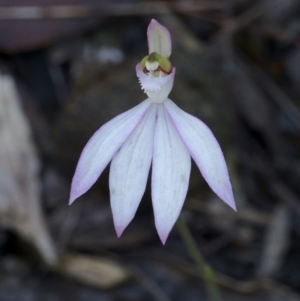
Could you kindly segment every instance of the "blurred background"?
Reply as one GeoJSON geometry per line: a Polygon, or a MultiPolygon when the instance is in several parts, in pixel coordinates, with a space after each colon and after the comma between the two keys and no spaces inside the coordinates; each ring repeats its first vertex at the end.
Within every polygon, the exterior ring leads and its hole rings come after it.
{"type": "Polygon", "coordinates": [[[68,200],[71,180],[81,151],[90,137],[102,124],[145,99],[135,73],[135,66],[147,53],[146,28],[153,17],[169,29],[173,40],[172,63],[177,69],[174,87],[170,96],[182,109],[200,118],[211,128],[221,145],[228,164],[238,210],[234,212],[213,194],[193,164],[188,194],[182,213],[206,261],[213,267],[223,300],[268,300],[273,301],[300,300],[300,47],[300,0],[172,0],[166,1],[42,0],[0,0],[0,301],[120,301],[180,301],[207,300],[201,272],[190,258],[175,226],[165,246],[161,245],[154,224],[149,185],[135,218],[120,239],[116,238],[109,201],[108,168],[91,190],[69,207],[68,200]]]}

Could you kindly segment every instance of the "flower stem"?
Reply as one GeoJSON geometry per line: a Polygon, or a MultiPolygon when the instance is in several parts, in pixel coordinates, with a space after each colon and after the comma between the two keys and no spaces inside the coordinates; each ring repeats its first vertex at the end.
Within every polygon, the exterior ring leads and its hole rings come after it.
{"type": "Polygon", "coordinates": [[[194,239],[187,225],[182,217],[180,216],[177,222],[178,229],[181,236],[185,244],[187,249],[190,256],[194,261],[202,272],[204,281],[205,281],[207,293],[210,301],[221,301],[220,297],[219,290],[216,284],[215,279],[214,272],[210,265],[206,263],[204,259],[198,249],[194,239]]]}

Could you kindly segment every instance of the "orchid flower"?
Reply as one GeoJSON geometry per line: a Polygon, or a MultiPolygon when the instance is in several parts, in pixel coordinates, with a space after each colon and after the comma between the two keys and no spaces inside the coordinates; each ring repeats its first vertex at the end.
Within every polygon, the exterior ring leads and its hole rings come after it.
{"type": "Polygon", "coordinates": [[[143,90],[147,94],[148,98],[133,108],[119,115],[99,128],[87,143],[80,157],[72,183],[70,199],[70,204],[88,190],[96,181],[111,160],[109,179],[110,199],[115,229],[119,238],[133,218],[144,193],[150,168],[152,162],[152,198],[155,220],[155,225],[162,243],[164,244],[181,211],[187,193],[191,168],[192,157],[204,178],[213,191],[227,204],[236,211],[232,189],[224,156],[216,139],[210,130],[203,122],[180,109],[168,96],[173,86],[175,70],[169,59],[172,49],[170,33],[167,29],[156,21],[152,19],[147,30],[149,53],[136,67],[136,73],[143,90]]]}

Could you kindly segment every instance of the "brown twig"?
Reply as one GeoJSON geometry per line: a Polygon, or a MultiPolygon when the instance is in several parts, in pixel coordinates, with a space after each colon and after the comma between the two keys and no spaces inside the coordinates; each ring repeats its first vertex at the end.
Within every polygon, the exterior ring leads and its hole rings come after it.
{"type": "Polygon", "coordinates": [[[270,224],[272,220],[272,216],[269,214],[259,212],[253,209],[247,208],[248,209],[239,208],[238,212],[230,211],[230,210],[223,212],[218,212],[207,206],[203,206],[199,201],[198,199],[193,200],[189,199],[185,206],[189,209],[194,211],[208,214],[218,218],[234,220],[238,220],[251,223],[253,224],[262,225],[268,225],[270,224]]]}
{"type": "Polygon", "coordinates": [[[130,264],[127,268],[136,279],[149,293],[153,298],[153,300],[160,301],[171,301],[171,300],[162,289],[158,286],[156,282],[155,282],[143,271],[137,266],[133,264],[130,264]]]}
{"type": "Polygon", "coordinates": [[[120,3],[100,5],[70,5],[44,6],[24,6],[4,7],[0,7],[0,20],[19,19],[59,19],[82,18],[95,18],[106,15],[113,16],[126,16],[150,14],[158,14],[167,13],[171,10],[188,12],[189,11],[197,11],[223,9],[225,4],[220,1],[201,1],[201,3],[171,3],[160,1],[152,1],[154,2],[120,3]]]}
{"type": "MultiPolygon", "coordinates": [[[[216,280],[217,284],[223,287],[231,290],[238,293],[246,294],[250,293],[254,293],[261,290],[271,290],[283,294],[281,293],[293,294],[289,288],[281,284],[268,279],[263,279],[259,278],[247,281],[242,281],[226,275],[216,272],[216,280]]],[[[203,275],[195,266],[195,265],[180,257],[169,252],[163,251],[156,249],[147,250],[147,251],[140,252],[134,255],[137,256],[142,256],[143,258],[148,257],[156,259],[164,265],[170,266],[171,268],[184,273],[194,278],[203,279],[203,275]]]]}
{"type": "Polygon", "coordinates": [[[228,20],[223,28],[222,32],[226,32],[227,33],[232,34],[243,29],[265,14],[267,10],[272,3],[273,2],[269,0],[265,0],[263,1],[258,3],[253,6],[235,18],[231,19],[228,20]]]}
{"type": "Polygon", "coordinates": [[[280,179],[272,165],[269,159],[255,140],[251,136],[244,133],[247,137],[252,143],[252,150],[259,155],[251,156],[251,167],[260,172],[265,178],[269,183],[270,191],[278,197],[278,199],[286,203],[291,210],[300,217],[300,200],[296,194],[287,186],[284,181],[280,179]]]}
{"type": "Polygon", "coordinates": [[[300,130],[300,111],[298,108],[282,89],[264,72],[257,66],[255,66],[254,70],[256,77],[261,85],[272,98],[273,100],[278,106],[286,115],[297,129],[300,130]]]}

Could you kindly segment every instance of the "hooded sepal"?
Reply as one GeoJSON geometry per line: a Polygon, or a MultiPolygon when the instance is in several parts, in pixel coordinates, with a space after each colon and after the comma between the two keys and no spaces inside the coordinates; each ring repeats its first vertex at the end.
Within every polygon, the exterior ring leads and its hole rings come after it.
{"type": "Polygon", "coordinates": [[[172,50],[172,43],[170,34],[166,27],[163,26],[159,23],[156,20],[152,19],[148,27],[147,31],[149,54],[156,52],[162,56],[168,58],[170,57],[172,50]]]}

